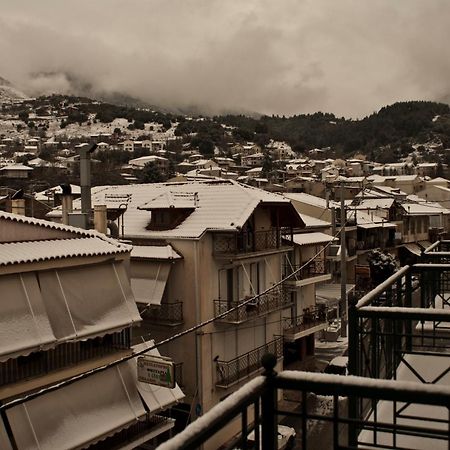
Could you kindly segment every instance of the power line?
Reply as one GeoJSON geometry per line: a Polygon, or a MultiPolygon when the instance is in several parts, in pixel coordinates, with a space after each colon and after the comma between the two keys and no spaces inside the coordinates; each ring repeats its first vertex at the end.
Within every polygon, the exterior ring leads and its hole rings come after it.
{"type": "MultiPolygon", "coordinates": [[[[95,374],[142,355],[161,346],[187,335],[216,321],[223,318],[272,291],[278,288],[286,281],[294,277],[320,255],[330,246],[333,241],[330,241],[319,251],[292,273],[274,284],[262,292],[247,299],[232,308],[209,319],[193,326],[189,328],[133,354],[116,360],[77,375],[50,386],[47,386],[37,391],[15,399],[0,405],[0,412],[4,413],[8,409],[38,397],[46,393],[54,391],[95,374]]],[[[332,237],[336,238],[346,226],[347,222],[342,225],[337,233],[332,237]]]]}

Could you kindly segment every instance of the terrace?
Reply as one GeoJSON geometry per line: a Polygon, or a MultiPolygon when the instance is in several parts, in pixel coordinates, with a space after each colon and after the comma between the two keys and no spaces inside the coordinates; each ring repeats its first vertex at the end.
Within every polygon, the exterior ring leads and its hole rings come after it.
{"type": "Polygon", "coordinates": [[[449,448],[450,442],[450,358],[450,264],[445,264],[450,258],[448,241],[443,241],[428,248],[424,254],[424,261],[432,262],[405,266],[358,301],[352,299],[349,306],[349,371],[352,377],[293,371],[286,371],[276,374],[273,370],[278,359],[273,355],[263,355],[264,373],[234,393],[177,436],[161,446],[160,450],[197,448],[230,421],[240,421],[241,431],[233,443],[233,447],[248,448],[247,437],[254,428],[257,449],[272,450],[277,448],[276,425],[284,417],[295,417],[301,427],[296,440],[299,449],[395,449],[449,448]],[[293,390],[301,393],[299,405],[294,411],[281,409],[277,402],[280,390],[293,390]],[[326,396],[331,406],[324,411],[310,411],[307,400],[313,395],[326,396]],[[318,424],[322,424],[319,442],[310,429],[318,424]]]}

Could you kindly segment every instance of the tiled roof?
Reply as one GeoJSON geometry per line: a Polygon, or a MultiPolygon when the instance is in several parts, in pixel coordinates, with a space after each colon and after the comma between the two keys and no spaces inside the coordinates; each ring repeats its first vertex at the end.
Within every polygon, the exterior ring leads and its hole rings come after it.
{"type": "MultiPolygon", "coordinates": [[[[295,211],[289,200],[280,195],[268,192],[229,180],[197,181],[177,183],[162,183],[127,185],[102,186],[92,188],[92,205],[105,204],[105,197],[112,194],[121,195],[130,195],[127,209],[123,216],[124,220],[125,234],[127,238],[198,238],[207,230],[235,231],[242,227],[257,206],[263,203],[283,205],[290,207],[295,211]],[[143,206],[148,208],[148,202],[167,192],[175,192],[180,194],[197,193],[197,207],[183,222],[173,229],[156,231],[146,229],[152,213],[138,208],[143,206]]],[[[80,200],[75,200],[74,205],[75,210],[80,208],[80,200]]],[[[52,212],[47,216],[52,217],[58,216],[57,212],[52,212]]]]}
{"type": "Polygon", "coordinates": [[[52,240],[6,243],[0,244],[0,266],[35,262],[60,259],[74,257],[101,256],[108,255],[113,255],[130,251],[132,247],[122,244],[116,244],[101,239],[97,237],[88,237],[86,238],[62,239],[52,240]]]}

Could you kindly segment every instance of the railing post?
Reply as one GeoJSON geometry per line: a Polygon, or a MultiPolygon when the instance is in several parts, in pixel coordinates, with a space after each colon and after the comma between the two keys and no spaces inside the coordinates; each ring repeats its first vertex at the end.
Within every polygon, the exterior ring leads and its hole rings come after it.
{"type": "MultiPolygon", "coordinates": [[[[358,323],[358,312],[356,306],[357,300],[354,295],[350,295],[348,301],[348,325],[349,329],[348,350],[348,370],[350,375],[359,376],[360,369],[358,366],[360,346],[359,344],[358,323]]],[[[352,448],[357,448],[358,434],[357,425],[353,422],[351,422],[348,427],[348,446],[352,448]]],[[[358,398],[354,396],[349,397],[348,410],[349,419],[359,420],[358,403],[358,398]]]]}
{"type": "MultiPolygon", "coordinates": [[[[405,299],[404,306],[410,308],[412,305],[412,271],[410,267],[406,274],[405,281],[405,299]]],[[[405,320],[406,344],[406,351],[412,351],[412,320],[405,320]]],[[[420,276],[421,282],[423,279],[422,277],[423,271],[420,276]]]]}
{"type": "Polygon", "coordinates": [[[262,405],[262,450],[277,450],[277,446],[278,442],[277,437],[277,422],[276,418],[277,392],[274,385],[274,379],[276,375],[274,369],[276,365],[277,359],[275,355],[268,353],[262,356],[261,362],[264,369],[263,375],[267,378],[262,396],[261,407],[262,405]]]}

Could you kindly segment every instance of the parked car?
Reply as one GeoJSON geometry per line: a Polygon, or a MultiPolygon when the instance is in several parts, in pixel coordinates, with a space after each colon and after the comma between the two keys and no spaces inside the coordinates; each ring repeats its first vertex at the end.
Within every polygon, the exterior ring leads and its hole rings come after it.
{"type": "Polygon", "coordinates": [[[324,373],[342,375],[347,375],[348,373],[348,356],[340,356],[332,359],[330,363],[328,364],[324,370],[324,373]]]}
{"type": "MultiPolygon", "coordinates": [[[[282,425],[278,425],[277,433],[278,443],[278,450],[287,450],[293,448],[295,441],[296,432],[295,432],[294,428],[288,426],[282,425]]],[[[247,449],[256,449],[255,436],[254,429],[247,437],[247,449]]],[[[260,448],[262,448],[261,435],[261,425],[260,428],[260,448]]],[[[237,448],[233,450],[241,450],[237,448]]]]}

